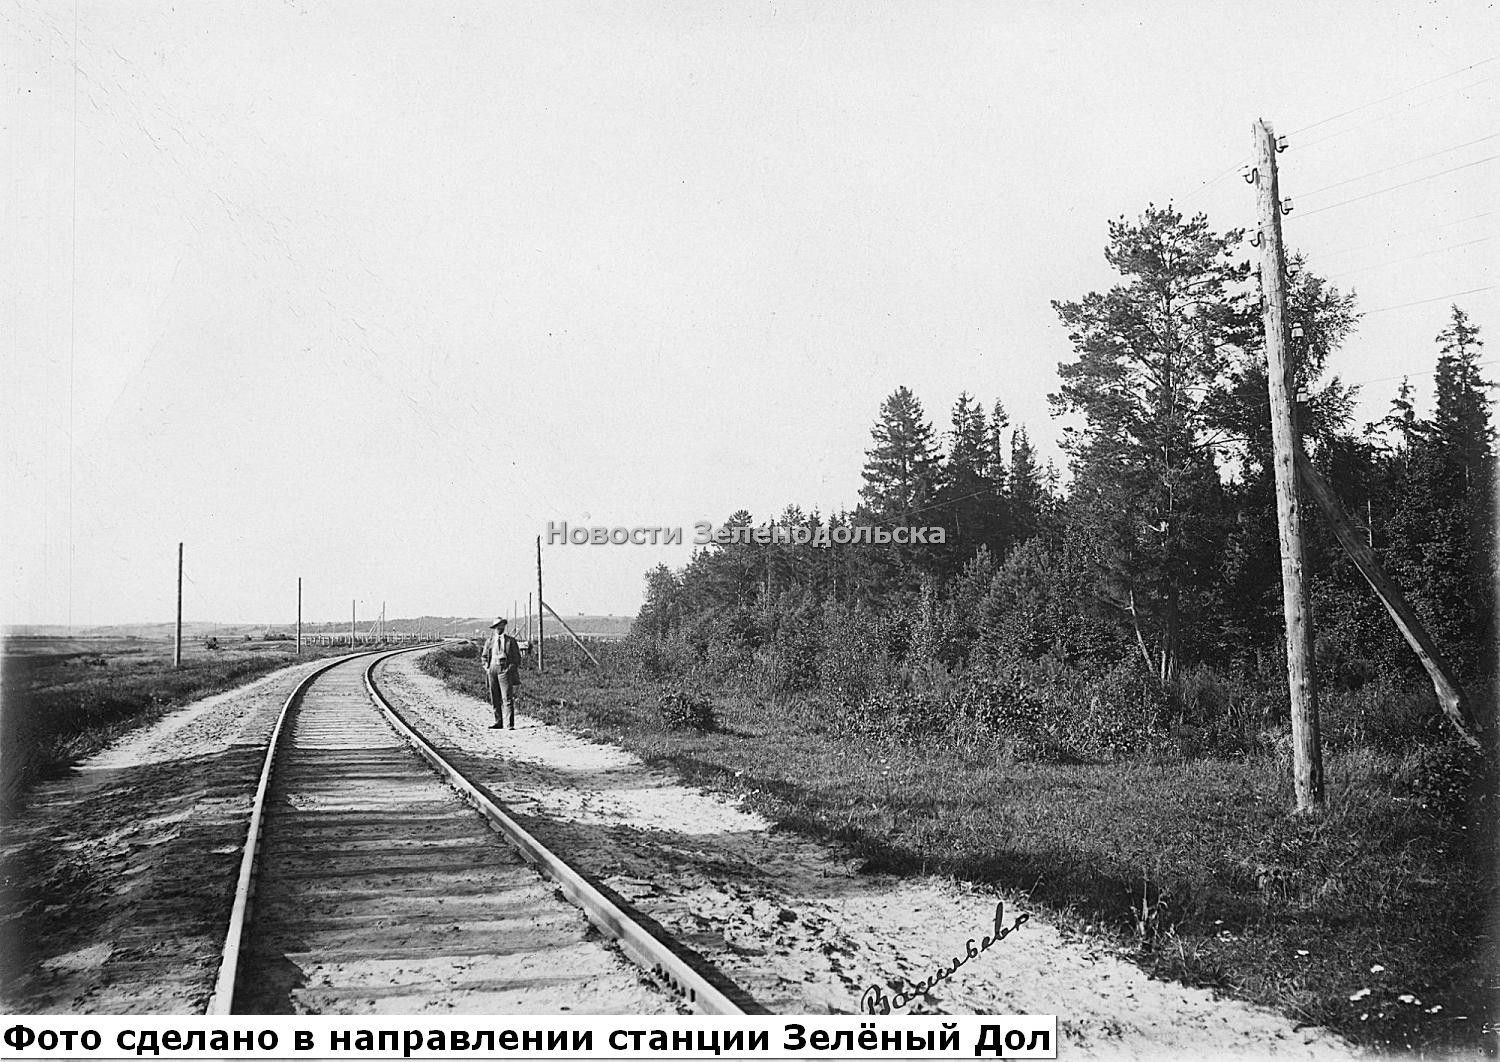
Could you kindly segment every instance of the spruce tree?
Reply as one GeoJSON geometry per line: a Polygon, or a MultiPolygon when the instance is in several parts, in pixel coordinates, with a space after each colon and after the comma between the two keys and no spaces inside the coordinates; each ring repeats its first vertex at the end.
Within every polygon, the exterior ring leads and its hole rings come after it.
{"type": "Polygon", "coordinates": [[[1437,335],[1440,352],[1435,377],[1435,408],[1431,419],[1412,418],[1389,457],[1390,512],[1383,536],[1394,574],[1433,635],[1466,671],[1493,669],[1494,614],[1493,437],[1487,388],[1477,366],[1484,345],[1478,329],[1456,305],[1449,326],[1437,335]]]}
{"type": "MultiPolygon", "coordinates": [[[[944,468],[932,428],[918,399],[903,385],[882,402],[880,416],[872,430],[873,446],[868,450],[861,496],[863,503],[854,522],[913,527],[941,526],[944,468]]],[[[882,606],[913,597],[924,575],[938,572],[946,555],[946,545],[891,544],[867,544],[839,552],[848,556],[844,570],[857,600],[882,606]]]]}
{"type": "Polygon", "coordinates": [[[902,385],[882,403],[879,419],[872,430],[873,446],[866,452],[867,460],[863,472],[865,482],[859,493],[870,513],[877,518],[906,523],[935,503],[940,485],[941,461],[933,432],[920,403],[910,390],[902,385]]]}
{"type": "Polygon", "coordinates": [[[996,481],[992,434],[984,408],[964,391],[953,407],[949,449],[942,489],[944,523],[953,534],[948,544],[946,570],[954,575],[983,547],[997,548],[1004,522],[1002,481],[996,481]]]}

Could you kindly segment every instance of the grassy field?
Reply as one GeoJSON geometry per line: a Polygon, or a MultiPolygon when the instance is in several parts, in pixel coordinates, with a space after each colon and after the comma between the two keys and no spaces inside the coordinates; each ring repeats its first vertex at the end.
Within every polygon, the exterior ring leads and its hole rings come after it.
{"type": "MultiPolygon", "coordinates": [[[[1486,805],[1431,785],[1432,767],[1420,754],[1397,758],[1355,750],[1328,756],[1329,807],[1320,820],[1292,818],[1290,765],[1266,754],[1235,760],[1187,759],[1177,754],[1105,766],[1016,762],[983,743],[924,746],[829,730],[813,704],[797,699],[765,700],[740,691],[714,695],[714,730],[672,729],[658,710],[664,686],[618,673],[581,670],[548,642],[549,673],[523,675],[523,707],[549,722],[620,744],[692,781],[733,795],[785,827],[850,846],[872,871],[948,875],[1024,893],[1066,927],[1105,935],[1150,972],[1278,1008],[1302,1022],[1328,1026],[1364,1045],[1394,1051],[1474,1050],[1484,1041],[1495,956],[1487,918],[1496,898],[1493,821],[1481,821],[1486,805]]],[[[459,690],[482,695],[474,662],[438,653],[425,666],[459,690]]]]}
{"type": "MultiPolygon", "coordinates": [[[[225,641],[221,649],[210,651],[197,644],[185,649],[182,668],[172,668],[172,644],[137,638],[49,638],[11,637],[4,644],[3,683],[0,687],[0,801],[13,806],[35,780],[52,775],[124,734],[157,719],[169,708],[238,686],[296,661],[291,642],[225,641]]],[[[339,651],[304,647],[303,659],[339,651]]]]}

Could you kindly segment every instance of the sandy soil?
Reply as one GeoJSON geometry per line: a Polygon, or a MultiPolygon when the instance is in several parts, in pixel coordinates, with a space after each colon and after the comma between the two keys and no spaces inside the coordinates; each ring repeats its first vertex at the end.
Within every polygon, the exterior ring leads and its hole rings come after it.
{"type": "Polygon", "coordinates": [[[0,855],[5,869],[3,918],[0,922],[6,1008],[30,1013],[185,1013],[202,1011],[217,970],[249,807],[266,740],[286,697],[316,661],[280,670],[240,688],[182,707],[82,763],[70,776],[36,787],[22,813],[6,823],[0,855]]]}
{"type": "MultiPolygon", "coordinates": [[[[946,880],[862,875],[843,852],[790,835],[719,797],[652,770],[619,747],[593,743],[519,713],[515,731],[491,731],[488,705],[452,691],[417,668],[414,655],[385,663],[377,681],[403,713],[498,795],[539,838],[600,879],[699,951],[768,1008],[780,1013],[851,1013],[872,985],[891,995],[952,966],[973,939],[992,933],[998,896],[946,880]]],[[[1004,896],[1006,925],[1026,913],[1026,923],[904,1009],[909,1013],[1056,1013],[1067,1057],[1347,1057],[1358,1052],[1326,1030],[1298,1027],[1283,1015],[1181,985],[1150,979],[1139,968],[1098,946],[1066,937],[1035,910],[1004,896]]]]}

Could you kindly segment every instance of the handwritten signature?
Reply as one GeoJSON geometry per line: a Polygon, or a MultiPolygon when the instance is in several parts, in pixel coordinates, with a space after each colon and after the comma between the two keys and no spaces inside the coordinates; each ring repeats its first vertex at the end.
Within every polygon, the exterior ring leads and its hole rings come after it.
{"type": "Polygon", "coordinates": [[[1030,919],[1030,914],[1019,914],[1009,926],[1004,926],[1004,902],[998,901],[995,908],[993,934],[982,937],[977,944],[973,937],[967,941],[965,955],[954,958],[949,967],[941,967],[925,980],[908,983],[906,989],[888,996],[880,985],[871,985],[861,997],[859,1009],[862,1014],[890,1014],[893,1008],[899,1009],[928,992],[939,983],[950,978],[966,963],[1002,940],[1030,919]]]}

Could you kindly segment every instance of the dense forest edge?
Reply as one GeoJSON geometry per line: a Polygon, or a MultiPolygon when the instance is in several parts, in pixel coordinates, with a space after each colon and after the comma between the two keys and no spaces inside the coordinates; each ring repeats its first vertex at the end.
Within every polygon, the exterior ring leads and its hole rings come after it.
{"type": "MultiPolygon", "coordinates": [[[[654,569],[633,632],[661,674],[690,682],[745,681],[766,693],[814,692],[848,725],[918,736],[957,730],[1003,735],[1018,756],[1108,761],[1172,740],[1215,755],[1237,755],[1285,741],[1287,707],[1279,550],[1257,285],[1247,265],[1235,261],[1244,233],[1213,234],[1205,219],[1152,208],[1138,222],[1112,222],[1106,256],[1122,277],[1112,290],[1054,304],[1078,355],[1060,366],[1053,411],[1064,419],[1070,481],[1038,463],[1024,426],[1011,427],[1003,405],[960,394],[941,437],[910,390],[899,387],[879,409],[857,508],[824,516],[792,505],[761,525],[742,509],[683,570],[654,569]],[[902,542],[896,528],[929,528],[923,542],[902,542]]],[[[1354,388],[1324,374],[1329,357],[1357,327],[1355,302],[1293,259],[1289,302],[1298,415],[1305,447],[1462,678],[1491,735],[1496,651],[1493,519],[1494,445],[1479,329],[1457,305],[1437,340],[1434,412],[1419,418],[1414,385],[1404,380],[1383,421],[1353,425],[1354,388]]],[[[1420,667],[1380,602],[1312,509],[1305,521],[1325,744],[1448,757],[1441,771],[1456,783],[1483,768],[1482,756],[1460,754],[1420,667]]]]}
{"type": "MultiPolygon", "coordinates": [[[[1290,731],[1279,548],[1259,285],[1242,231],[1214,232],[1205,218],[1153,206],[1137,219],[1110,222],[1105,256],[1119,277],[1114,287],[1052,304],[1074,347],[1050,402],[1061,423],[1067,475],[1040,461],[1024,425],[1012,426],[1003,402],[959,394],[942,429],[905,386],[884,400],[874,424],[857,507],[825,515],[793,504],[770,516],[737,511],[683,569],[653,569],[627,649],[633,673],[662,689],[662,725],[712,722],[715,701],[753,699],[836,740],[957,771],[998,762],[1020,772],[1006,784],[1037,785],[1038,771],[1077,769],[1080,785],[1138,785],[1140,765],[1174,763],[1184,792],[1208,793],[1204,773],[1250,779],[1229,814],[1250,826],[1235,842],[1185,858],[1226,811],[1219,791],[1201,821],[1166,799],[1159,823],[1179,836],[1141,829],[1149,807],[1111,803],[1124,843],[1084,830],[1040,876],[1074,858],[1136,885],[1133,905],[1110,912],[1087,887],[1040,890],[1053,905],[1136,922],[1138,943],[1154,950],[1202,935],[1226,909],[1277,929],[1316,918],[1347,931],[1319,941],[1336,952],[1352,985],[1367,941],[1409,933],[1407,976],[1450,1002],[1366,1004],[1357,987],[1293,1009],[1365,1042],[1395,1048],[1475,1042],[1490,992],[1481,974],[1495,901],[1495,760],[1465,742],[1438,708],[1431,683],[1380,602],[1312,507],[1304,507],[1322,743],[1331,797],[1321,816],[1292,816],[1290,731]],[[1376,869],[1394,861],[1425,883],[1418,889],[1376,869]]],[[[1435,340],[1430,415],[1418,415],[1418,385],[1402,379],[1383,420],[1355,424],[1355,389],[1326,368],[1360,323],[1356,297],[1325,281],[1297,254],[1288,265],[1289,350],[1302,444],[1461,678],[1487,751],[1495,740],[1494,440],[1480,326],[1455,304],[1435,340]]],[[[989,861],[922,860],[968,877],[1019,883],[989,861]]],[[[1175,976],[1235,983],[1174,959],[1175,976]]]]}

